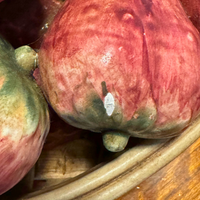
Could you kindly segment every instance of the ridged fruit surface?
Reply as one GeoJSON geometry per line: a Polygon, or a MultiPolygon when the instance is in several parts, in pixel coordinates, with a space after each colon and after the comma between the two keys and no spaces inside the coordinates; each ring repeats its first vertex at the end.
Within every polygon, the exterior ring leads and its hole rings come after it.
{"type": "Polygon", "coordinates": [[[200,40],[199,33],[188,18],[178,0],[91,0],[87,1],[81,0],[71,0],[66,2],[56,16],[45,37],[39,53],[39,60],[40,84],[48,100],[57,113],[66,121],[72,125],[97,132],[115,131],[132,136],[147,138],[162,138],[175,136],[185,128],[199,115],[200,109],[200,40]]]}
{"type": "Polygon", "coordinates": [[[15,56],[15,52],[11,45],[6,42],[3,38],[0,38],[0,194],[4,193],[12,187],[25,176],[24,175],[32,168],[39,156],[45,139],[49,129],[49,116],[47,104],[44,99],[41,92],[31,77],[28,77],[26,72],[17,64],[15,56]]]}

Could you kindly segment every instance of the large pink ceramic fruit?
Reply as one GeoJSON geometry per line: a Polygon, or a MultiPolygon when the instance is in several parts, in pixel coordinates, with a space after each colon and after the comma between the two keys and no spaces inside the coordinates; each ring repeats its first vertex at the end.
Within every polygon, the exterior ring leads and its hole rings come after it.
{"type": "Polygon", "coordinates": [[[1,194],[8,190],[21,180],[26,173],[30,170],[37,160],[39,156],[45,139],[49,129],[49,117],[47,104],[44,99],[37,85],[29,75],[29,71],[27,67],[30,67],[29,63],[30,59],[23,60],[22,58],[27,58],[34,53],[27,47],[15,50],[3,39],[0,36],[0,194],[1,194]]]}
{"type": "Polygon", "coordinates": [[[104,133],[104,142],[106,147],[112,151],[117,151],[123,149],[129,136],[133,136],[145,138],[164,138],[178,135],[185,128],[199,115],[200,109],[200,38],[198,32],[188,18],[178,0],[91,0],[87,1],[81,0],[72,0],[66,2],[55,18],[44,40],[39,53],[39,67],[41,79],[41,86],[48,100],[58,114],[67,122],[74,126],[81,128],[104,133]]]}

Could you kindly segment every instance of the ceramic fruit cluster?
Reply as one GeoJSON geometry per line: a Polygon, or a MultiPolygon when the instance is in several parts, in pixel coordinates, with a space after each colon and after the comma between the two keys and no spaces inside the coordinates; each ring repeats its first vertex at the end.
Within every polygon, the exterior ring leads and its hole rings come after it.
{"type": "MultiPolygon", "coordinates": [[[[80,0],[68,0],[54,4],[53,1],[39,0],[40,4],[32,8],[47,7],[46,11],[41,10],[42,21],[38,18],[28,18],[39,23],[36,29],[31,28],[16,38],[8,34],[11,27],[17,27],[21,28],[20,24],[13,23],[11,19],[5,13],[0,15],[5,21],[0,23],[0,33],[10,42],[15,39],[15,45],[22,43],[28,45],[23,38],[29,38],[24,35],[36,37],[34,44],[38,49],[38,54],[28,46],[23,46],[15,49],[1,36],[0,43],[0,116],[0,190],[1,194],[9,189],[19,181],[37,161],[50,126],[47,102],[64,121],[73,126],[102,134],[104,144],[107,149],[114,152],[120,151],[124,149],[130,137],[153,138],[164,138],[177,136],[199,116],[200,110],[200,56],[200,3],[196,0],[189,1],[183,0],[93,0],[86,1],[80,0]],[[44,30],[48,29],[44,35],[44,30]]],[[[0,2],[0,9],[9,5],[7,0],[0,2]]]]}

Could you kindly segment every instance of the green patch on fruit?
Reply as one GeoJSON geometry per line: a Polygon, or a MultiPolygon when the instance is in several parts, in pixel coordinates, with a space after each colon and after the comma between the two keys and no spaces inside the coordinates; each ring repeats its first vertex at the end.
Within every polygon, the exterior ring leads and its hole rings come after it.
{"type": "Polygon", "coordinates": [[[96,99],[96,97],[91,100],[91,105],[86,108],[85,111],[86,118],[90,121],[95,121],[93,122],[97,123],[101,122],[101,119],[106,117],[106,114],[103,103],[101,99],[97,97],[96,99]]]}
{"type": "Polygon", "coordinates": [[[122,116],[120,112],[117,111],[117,109],[114,110],[111,116],[108,115],[102,99],[94,92],[86,96],[84,100],[86,102],[84,106],[76,105],[74,105],[74,113],[70,114],[63,114],[62,116],[66,121],[72,125],[80,128],[87,129],[97,132],[100,132],[105,130],[109,128],[114,129],[120,125],[122,120],[122,116]]]}
{"type": "Polygon", "coordinates": [[[88,105],[85,109],[84,114],[86,121],[90,121],[93,125],[92,130],[105,130],[109,128],[110,129],[115,129],[119,126],[122,119],[122,116],[114,110],[112,114],[113,115],[108,115],[107,111],[101,98],[95,94],[94,95],[90,95],[90,99],[88,103],[88,105]]]}
{"type": "MultiPolygon", "coordinates": [[[[25,69],[19,65],[19,64],[16,60],[15,53],[14,49],[2,38],[0,38],[0,74],[1,84],[0,91],[1,115],[7,121],[11,118],[15,119],[15,123],[20,123],[19,126],[20,128],[21,124],[24,128],[26,135],[31,134],[35,131],[38,125],[39,121],[39,116],[45,113],[45,116],[48,108],[46,103],[39,89],[36,84],[32,78],[28,76],[28,73],[24,73],[25,69]]],[[[1,126],[4,126],[4,123],[9,123],[7,122],[1,121],[1,126]]],[[[35,63],[31,60],[32,64],[29,65],[29,67],[35,63]]],[[[13,123],[11,120],[11,124],[13,123]]],[[[19,51],[18,54],[19,57],[19,51]]]]}
{"type": "Polygon", "coordinates": [[[127,122],[123,128],[123,129],[128,130],[126,131],[132,135],[134,135],[136,133],[143,133],[143,132],[152,128],[157,118],[157,114],[156,109],[152,108],[153,109],[146,108],[142,108],[138,110],[137,110],[134,114],[131,120],[127,121],[127,122]]]}

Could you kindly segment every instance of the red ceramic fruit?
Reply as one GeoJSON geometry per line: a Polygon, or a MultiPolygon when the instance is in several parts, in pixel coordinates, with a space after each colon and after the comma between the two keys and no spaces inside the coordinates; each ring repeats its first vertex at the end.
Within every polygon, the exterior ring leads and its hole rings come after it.
{"type": "Polygon", "coordinates": [[[47,104],[44,99],[41,92],[34,81],[30,76],[31,69],[34,65],[36,53],[29,47],[25,46],[15,50],[2,38],[0,36],[0,194],[4,193],[12,187],[23,178],[24,175],[33,167],[39,156],[41,151],[47,134],[49,130],[49,114],[47,104]]]}
{"type": "Polygon", "coordinates": [[[199,33],[188,18],[178,0],[133,0],[92,0],[88,1],[80,0],[70,0],[65,3],[55,18],[45,37],[39,53],[39,68],[41,80],[41,86],[48,100],[57,113],[67,122],[77,127],[103,133],[104,144],[110,151],[121,151],[125,146],[129,136],[145,138],[164,138],[176,136],[198,116],[200,111],[200,87],[199,83],[200,77],[200,40],[199,33]]]}

